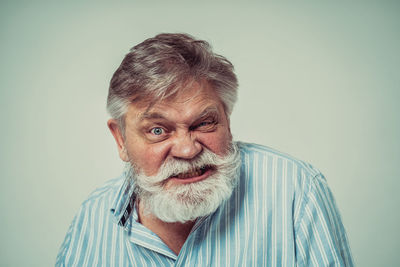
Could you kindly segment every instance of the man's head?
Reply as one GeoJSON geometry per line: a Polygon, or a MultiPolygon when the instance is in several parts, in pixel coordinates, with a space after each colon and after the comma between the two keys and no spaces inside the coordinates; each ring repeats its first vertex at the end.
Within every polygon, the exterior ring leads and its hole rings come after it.
{"type": "Polygon", "coordinates": [[[191,36],[179,34],[162,34],[135,46],[125,58],[111,80],[108,102],[108,109],[113,119],[108,120],[108,126],[116,139],[121,159],[132,164],[131,172],[136,184],[138,198],[143,201],[149,212],[165,221],[187,221],[211,213],[231,194],[235,179],[236,168],[239,158],[233,143],[229,125],[229,117],[236,99],[237,80],[231,64],[224,58],[213,53],[206,42],[194,40],[191,36]]]}

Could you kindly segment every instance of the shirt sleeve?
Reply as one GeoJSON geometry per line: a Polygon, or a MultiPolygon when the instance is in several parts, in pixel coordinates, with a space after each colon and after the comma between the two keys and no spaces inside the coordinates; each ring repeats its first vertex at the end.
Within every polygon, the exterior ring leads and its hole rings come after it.
{"type": "Polygon", "coordinates": [[[317,175],[304,190],[299,215],[297,219],[295,217],[295,232],[296,256],[297,266],[354,266],[346,233],[338,210],[334,199],[325,179],[322,175],[317,175]]]}
{"type": "Polygon", "coordinates": [[[66,266],[66,256],[70,249],[70,247],[73,231],[74,230],[77,217],[78,216],[75,216],[67,232],[63,242],[58,253],[55,266],[57,267],[66,266]]]}
{"type": "Polygon", "coordinates": [[[84,266],[83,262],[86,256],[87,245],[88,239],[87,233],[87,229],[90,228],[90,210],[86,209],[83,204],[74,218],[70,226],[63,242],[58,253],[55,266],[57,267],[62,266],[84,266]]]}

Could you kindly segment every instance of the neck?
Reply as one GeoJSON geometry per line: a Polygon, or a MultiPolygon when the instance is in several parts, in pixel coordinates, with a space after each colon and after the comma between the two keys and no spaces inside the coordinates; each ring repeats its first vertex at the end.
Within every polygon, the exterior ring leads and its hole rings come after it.
{"type": "Polygon", "coordinates": [[[162,221],[153,215],[151,214],[144,213],[144,209],[143,204],[139,201],[137,206],[138,212],[139,222],[147,228],[159,236],[164,243],[177,255],[178,255],[190,232],[194,225],[195,221],[192,221],[183,223],[175,222],[171,223],[162,221]]]}

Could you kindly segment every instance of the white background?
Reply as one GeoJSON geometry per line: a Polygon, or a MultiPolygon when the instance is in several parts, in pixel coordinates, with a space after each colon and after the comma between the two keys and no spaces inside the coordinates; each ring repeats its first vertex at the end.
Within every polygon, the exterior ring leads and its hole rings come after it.
{"type": "Polygon", "coordinates": [[[186,32],[212,43],[214,50],[233,61],[240,83],[239,100],[232,116],[232,130],[237,140],[260,143],[280,150],[311,163],[324,173],[334,193],[346,227],[356,263],[360,266],[395,266],[400,248],[399,224],[400,130],[399,100],[400,64],[400,5],[394,2],[321,3],[309,2],[298,4],[264,4],[248,1],[205,2],[201,4],[173,2],[167,5],[157,1],[145,5],[128,2],[59,4],[2,1],[0,5],[0,78],[1,159],[0,206],[2,214],[0,224],[0,266],[52,266],[68,226],[80,204],[94,188],[119,175],[122,169],[113,140],[106,127],[107,116],[105,106],[109,80],[130,47],[160,32],[186,32]]]}

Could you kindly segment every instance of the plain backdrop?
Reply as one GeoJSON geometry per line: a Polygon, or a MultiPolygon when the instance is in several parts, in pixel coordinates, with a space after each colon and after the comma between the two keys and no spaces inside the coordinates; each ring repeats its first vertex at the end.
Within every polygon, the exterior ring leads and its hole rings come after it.
{"type": "Polygon", "coordinates": [[[238,102],[231,117],[232,129],[235,139],[269,146],[311,163],[324,173],[336,198],[349,238],[357,266],[394,266],[398,264],[400,214],[399,210],[400,120],[398,103],[400,99],[400,2],[344,2],[326,3],[304,1],[300,4],[284,4],[241,1],[201,2],[153,1],[143,4],[127,1],[122,2],[48,3],[33,1],[1,1],[0,6],[0,109],[1,128],[0,237],[0,266],[52,266],[68,227],[80,204],[92,190],[121,173],[123,165],[118,157],[116,146],[106,126],[107,114],[105,108],[109,80],[130,47],[160,32],[186,32],[212,43],[215,51],[227,57],[235,65],[240,84],[238,102]]]}

